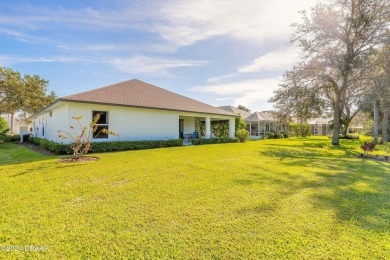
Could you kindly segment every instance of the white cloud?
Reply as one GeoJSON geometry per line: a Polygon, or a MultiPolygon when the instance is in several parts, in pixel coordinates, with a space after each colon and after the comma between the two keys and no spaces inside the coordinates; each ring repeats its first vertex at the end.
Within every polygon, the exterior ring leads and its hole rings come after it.
{"type": "Polygon", "coordinates": [[[291,32],[290,24],[300,19],[299,10],[307,9],[315,4],[316,0],[293,0],[287,1],[283,0],[263,1],[253,0],[239,1],[235,0],[215,1],[202,0],[194,1],[170,1],[161,3],[158,9],[157,16],[162,20],[154,25],[154,29],[156,33],[160,34],[163,38],[180,46],[187,46],[204,39],[219,35],[226,35],[237,39],[255,44],[262,43],[271,39],[279,39],[287,40],[291,32]]]}
{"type": "Polygon", "coordinates": [[[120,70],[127,73],[142,74],[142,73],[147,74],[167,74],[167,70],[174,68],[190,67],[202,65],[206,63],[205,61],[183,60],[174,59],[156,58],[144,56],[135,56],[137,57],[121,58],[117,58],[110,61],[110,63],[120,70]]]}
{"type": "Polygon", "coordinates": [[[239,70],[240,73],[252,73],[264,71],[281,70],[286,70],[292,67],[292,65],[298,61],[299,55],[299,50],[295,48],[288,48],[268,53],[253,60],[250,64],[240,67],[239,70]]]}
{"type": "Polygon", "coordinates": [[[216,105],[227,105],[222,102],[225,101],[230,100],[230,105],[237,106],[240,104],[244,105],[248,107],[254,111],[259,111],[266,110],[272,108],[272,104],[268,104],[267,101],[273,95],[273,91],[277,89],[280,82],[281,78],[273,78],[271,79],[262,79],[239,81],[240,82],[213,85],[197,86],[191,88],[191,91],[201,93],[213,94],[217,96],[216,100],[219,104],[216,105]]]}

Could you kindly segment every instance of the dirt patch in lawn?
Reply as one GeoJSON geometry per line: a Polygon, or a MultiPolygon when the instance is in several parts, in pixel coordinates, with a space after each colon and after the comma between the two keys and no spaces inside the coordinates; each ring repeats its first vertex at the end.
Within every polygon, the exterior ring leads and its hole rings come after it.
{"type": "Polygon", "coordinates": [[[84,157],[80,157],[77,159],[71,158],[73,157],[68,158],[64,158],[59,160],[59,162],[71,163],[74,162],[87,162],[96,161],[100,159],[98,157],[90,156],[82,156],[84,157]]]}
{"type": "Polygon", "coordinates": [[[373,155],[367,155],[361,154],[357,157],[361,158],[374,160],[388,162],[390,163],[390,156],[373,155]]]}
{"type": "Polygon", "coordinates": [[[23,146],[29,149],[44,155],[53,156],[57,155],[53,153],[49,151],[48,151],[40,146],[30,143],[25,142],[21,143],[22,142],[17,142],[14,144],[18,144],[23,146]]]}

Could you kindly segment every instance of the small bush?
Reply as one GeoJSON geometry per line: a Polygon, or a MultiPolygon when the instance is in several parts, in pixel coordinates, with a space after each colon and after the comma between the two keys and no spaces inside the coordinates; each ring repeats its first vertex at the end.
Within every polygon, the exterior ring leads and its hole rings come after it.
{"type": "Polygon", "coordinates": [[[290,130],[293,136],[300,137],[306,137],[311,135],[311,126],[312,125],[308,124],[290,123],[289,128],[290,126],[290,130]]]}
{"type": "Polygon", "coordinates": [[[192,140],[192,144],[197,145],[211,144],[228,143],[234,143],[239,142],[239,139],[235,137],[233,138],[208,138],[210,139],[203,138],[199,138],[192,140]]]}
{"type": "Polygon", "coordinates": [[[21,141],[20,140],[20,135],[13,134],[15,135],[5,135],[4,138],[4,142],[10,142],[8,143],[15,142],[21,141]]]}
{"type": "Polygon", "coordinates": [[[375,150],[376,146],[376,143],[374,142],[364,142],[363,146],[362,144],[361,147],[361,148],[364,152],[364,154],[367,154],[375,150]]]}
{"type": "MultiPolygon", "coordinates": [[[[265,139],[276,139],[285,138],[285,134],[282,132],[278,132],[272,131],[265,134],[265,139]]],[[[287,137],[287,134],[286,135],[287,137]]]]}
{"type": "Polygon", "coordinates": [[[246,142],[246,141],[249,136],[249,132],[245,129],[240,129],[239,131],[238,129],[236,134],[240,142],[246,142]]]}

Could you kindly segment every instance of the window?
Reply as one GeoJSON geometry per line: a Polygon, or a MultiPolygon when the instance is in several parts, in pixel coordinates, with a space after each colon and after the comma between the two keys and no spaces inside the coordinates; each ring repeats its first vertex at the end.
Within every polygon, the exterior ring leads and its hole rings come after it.
{"type": "Polygon", "coordinates": [[[108,112],[104,111],[93,111],[92,116],[92,120],[98,113],[100,116],[100,117],[96,124],[97,128],[94,134],[94,137],[92,138],[99,139],[104,139],[108,138],[108,134],[102,132],[103,129],[109,129],[108,124],[108,112]]]}

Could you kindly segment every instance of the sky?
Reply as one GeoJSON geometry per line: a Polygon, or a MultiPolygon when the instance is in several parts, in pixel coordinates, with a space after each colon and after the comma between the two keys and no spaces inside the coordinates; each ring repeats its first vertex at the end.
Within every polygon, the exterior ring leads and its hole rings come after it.
{"type": "Polygon", "coordinates": [[[49,81],[49,89],[55,91],[57,96],[61,97],[136,78],[149,83],[214,106],[230,105],[234,106],[243,105],[254,111],[272,110],[272,105],[268,100],[280,83],[284,73],[298,60],[299,50],[289,44],[292,32],[291,23],[302,21],[299,10],[308,10],[316,4],[315,0],[166,0],[60,0],[54,1],[32,0],[28,1],[0,0],[0,65],[19,71],[23,74],[37,74],[49,81]]]}

